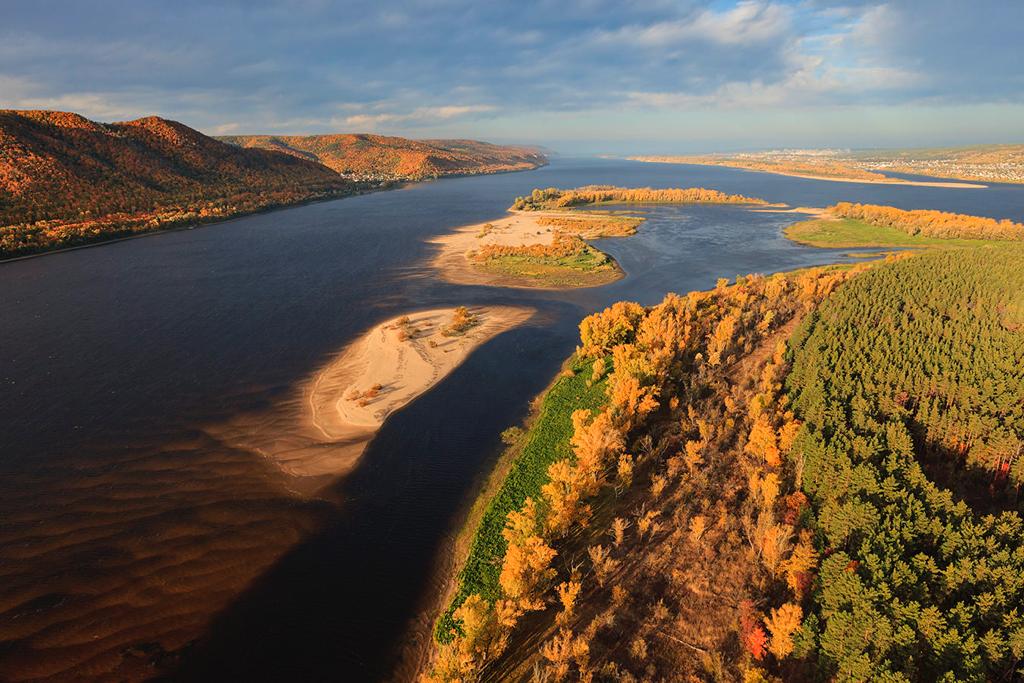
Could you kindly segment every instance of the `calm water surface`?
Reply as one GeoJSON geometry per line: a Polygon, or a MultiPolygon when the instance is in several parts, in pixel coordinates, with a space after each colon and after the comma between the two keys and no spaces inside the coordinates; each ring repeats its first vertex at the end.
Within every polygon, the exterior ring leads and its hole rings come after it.
{"type": "Polygon", "coordinates": [[[524,418],[529,400],[544,388],[575,344],[579,318],[622,298],[653,305],[668,292],[711,287],[717,277],[783,270],[844,259],[845,252],[803,248],[781,238],[781,228],[800,217],[731,207],[653,207],[638,236],[599,244],[617,258],[629,276],[607,287],[571,292],[538,292],[445,284],[426,265],[434,249],[424,241],[461,225],[500,217],[513,197],[537,187],[609,183],[631,186],[703,186],[807,207],[848,200],[1024,219],[1024,189],[1013,186],[966,190],[821,182],[721,168],[591,160],[561,160],[537,171],[425,183],[400,190],[283,210],[208,227],[0,265],[0,679],[135,679],[158,676],[182,680],[378,680],[395,674],[400,659],[428,632],[425,613],[451,533],[499,450],[499,432],[524,418]],[[298,386],[362,331],[389,317],[431,306],[510,303],[532,305],[539,313],[529,324],[491,340],[439,385],[388,420],[353,472],[310,496],[258,452],[224,439],[222,425],[242,419],[274,430],[275,406],[294,398],[298,386]]]}

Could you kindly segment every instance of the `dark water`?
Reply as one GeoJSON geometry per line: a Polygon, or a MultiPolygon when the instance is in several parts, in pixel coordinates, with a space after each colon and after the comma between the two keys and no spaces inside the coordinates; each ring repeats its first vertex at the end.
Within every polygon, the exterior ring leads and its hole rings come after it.
{"type": "Polygon", "coordinates": [[[440,552],[498,451],[500,430],[523,419],[529,399],[544,387],[576,344],[576,323],[589,312],[625,298],[653,305],[667,292],[711,287],[717,277],[788,269],[842,259],[844,253],[800,247],[781,238],[780,229],[799,216],[726,207],[656,207],[636,237],[601,242],[629,274],[608,287],[570,292],[537,292],[445,284],[425,265],[434,251],[424,240],[457,226],[500,217],[514,196],[538,187],[609,183],[632,186],[703,186],[807,207],[848,200],[1024,219],[1024,189],[1013,186],[966,190],[821,182],[720,168],[590,160],[562,160],[534,172],[450,180],[240,219],[225,224],[0,265],[0,679],[80,678],[120,680],[159,675],[188,680],[375,680],[392,674],[402,648],[426,632],[422,609],[435,584],[440,552]],[[260,415],[293,395],[297,386],[367,327],[404,312],[437,305],[528,304],[540,312],[529,324],[486,343],[439,385],[387,420],[354,472],[310,498],[260,454],[224,442],[215,426],[242,415],[260,415]]]}

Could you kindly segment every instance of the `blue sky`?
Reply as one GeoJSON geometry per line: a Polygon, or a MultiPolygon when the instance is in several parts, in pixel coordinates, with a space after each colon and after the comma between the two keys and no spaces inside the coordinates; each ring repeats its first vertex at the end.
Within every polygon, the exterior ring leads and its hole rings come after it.
{"type": "Polygon", "coordinates": [[[68,109],[105,122],[159,113],[213,134],[254,133],[374,132],[422,137],[464,137],[543,144],[567,153],[677,153],[782,147],[855,147],[1024,142],[1024,0],[897,0],[873,2],[835,0],[695,2],[687,0],[521,0],[517,2],[438,0],[325,2],[321,0],[208,2],[0,0],[0,108],[68,109]]]}

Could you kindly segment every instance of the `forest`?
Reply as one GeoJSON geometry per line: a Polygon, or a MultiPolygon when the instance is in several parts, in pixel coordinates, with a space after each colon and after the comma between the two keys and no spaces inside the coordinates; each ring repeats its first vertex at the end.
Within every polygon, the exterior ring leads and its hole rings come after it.
{"type": "Polygon", "coordinates": [[[578,348],[525,430],[509,430],[506,464],[465,531],[465,554],[448,607],[437,622],[435,654],[426,681],[508,680],[977,681],[1012,679],[1024,652],[1024,523],[1018,511],[1024,454],[1024,246],[991,243],[980,247],[889,255],[881,261],[723,280],[711,291],[671,294],[652,309],[623,301],[582,321],[578,348]]]}
{"type": "Polygon", "coordinates": [[[1024,240],[1024,225],[1007,219],[999,220],[991,218],[930,210],[904,210],[893,207],[845,202],[841,202],[826,208],[826,212],[835,218],[846,218],[859,220],[874,226],[895,228],[910,235],[949,239],[1024,240]]]}
{"type": "Polygon", "coordinates": [[[1024,318],[1024,248],[1016,246],[929,253],[869,271],[840,289],[806,320],[791,341],[792,370],[785,383],[793,408],[803,425],[789,457],[799,485],[811,502],[815,542],[823,555],[810,611],[799,632],[797,654],[814,663],[821,677],[853,681],[876,677],[895,681],[1010,680],[1024,654],[1024,524],[1018,511],[1019,487],[1024,474],[1024,318]]]}
{"type": "Polygon", "coordinates": [[[603,203],[698,203],[762,205],[768,203],[763,200],[702,188],[676,188],[666,189],[644,188],[626,188],[596,185],[566,190],[556,188],[536,189],[529,195],[516,198],[511,209],[521,211],[560,209],[603,203]]]}
{"type": "Polygon", "coordinates": [[[714,291],[669,296],[651,310],[625,301],[582,321],[578,351],[543,401],[540,414],[525,433],[513,434],[508,473],[476,525],[452,602],[436,626],[438,649],[428,680],[448,681],[485,679],[598,680],[675,679],[680,669],[752,680],[782,666],[793,650],[817,554],[803,515],[805,500],[798,492],[787,493],[786,457],[799,427],[782,394],[785,340],[795,323],[837,286],[867,266],[824,268],[768,277],[753,275],[720,282],[714,291]]]}

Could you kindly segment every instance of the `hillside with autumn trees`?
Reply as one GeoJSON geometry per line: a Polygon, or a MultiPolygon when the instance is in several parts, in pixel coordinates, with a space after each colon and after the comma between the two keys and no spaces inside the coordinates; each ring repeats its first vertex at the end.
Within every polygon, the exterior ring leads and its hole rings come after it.
{"type": "Polygon", "coordinates": [[[210,138],[182,124],[156,117],[111,124],[98,123],[67,112],[0,110],[0,256],[14,256],[186,224],[191,224],[313,199],[351,194],[360,187],[318,163],[267,150],[245,150],[210,138]]]}
{"type": "Polygon", "coordinates": [[[712,291],[669,296],[650,310],[626,301],[585,319],[580,326],[580,348],[546,397],[532,428],[512,445],[513,464],[479,520],[450,605],[437,624],[438,648],[429,680],[528,680],[536,673],[551,680],[678,680],[680,671],[730,680],[788,670],[810,591],[819,552],[806,516],[806,498],[794,488],[786,459],[801,425],[787,406],[782,384],[788,365],[785,342],[795,325],[831,292],[868,266],[822,268],[768,277],[753,275],[722,282],[712,291]]]}
{"type": "Polygon", "coordinates": [[[859,681],[1011,680],[1024,656],[1024,526],[1019,510],[1019,487],[1024,478],[1024,249],[1004,244],[888,256],[884,261],[722,281],[711,291],[668,296],[652,309],[623,301],[582,321],[579,348],[548,392],[526,431],[511,430],[504,475],[473,518],[448,606],[437,622],[435,654],[425,680],[612,680],[859,681]]]}
{"type": "Polygon", "coordinates": [[[345,176],[360,179],[418,180],[456,175],[481,174],[533,169],[548,163],[545,156],[537,147],[505,146],[470,140],[415,140],[399,137],[368,134],[330,134],[324,135],[290,136],[255,135],[251,136],[224,136],[221,140],[246,148],[268,149],[319,162],[345,176]]]}
{"type": "Polygon", "coordinates": [[[212,138],[179,123],[154,116],[120,123],[99,123],[70,112],[4,110],[0,112],[0,258],[24,255],[57,248],[80,245],[162,229],[205,222],[311,200],[337,197],[388,186],[395,181],[447,175],[522,170],[546,164],[545,156],[535,149],[492,145],[469,140],[423,141],[360,135],[231,138],[229,142],[212,138]]]}

